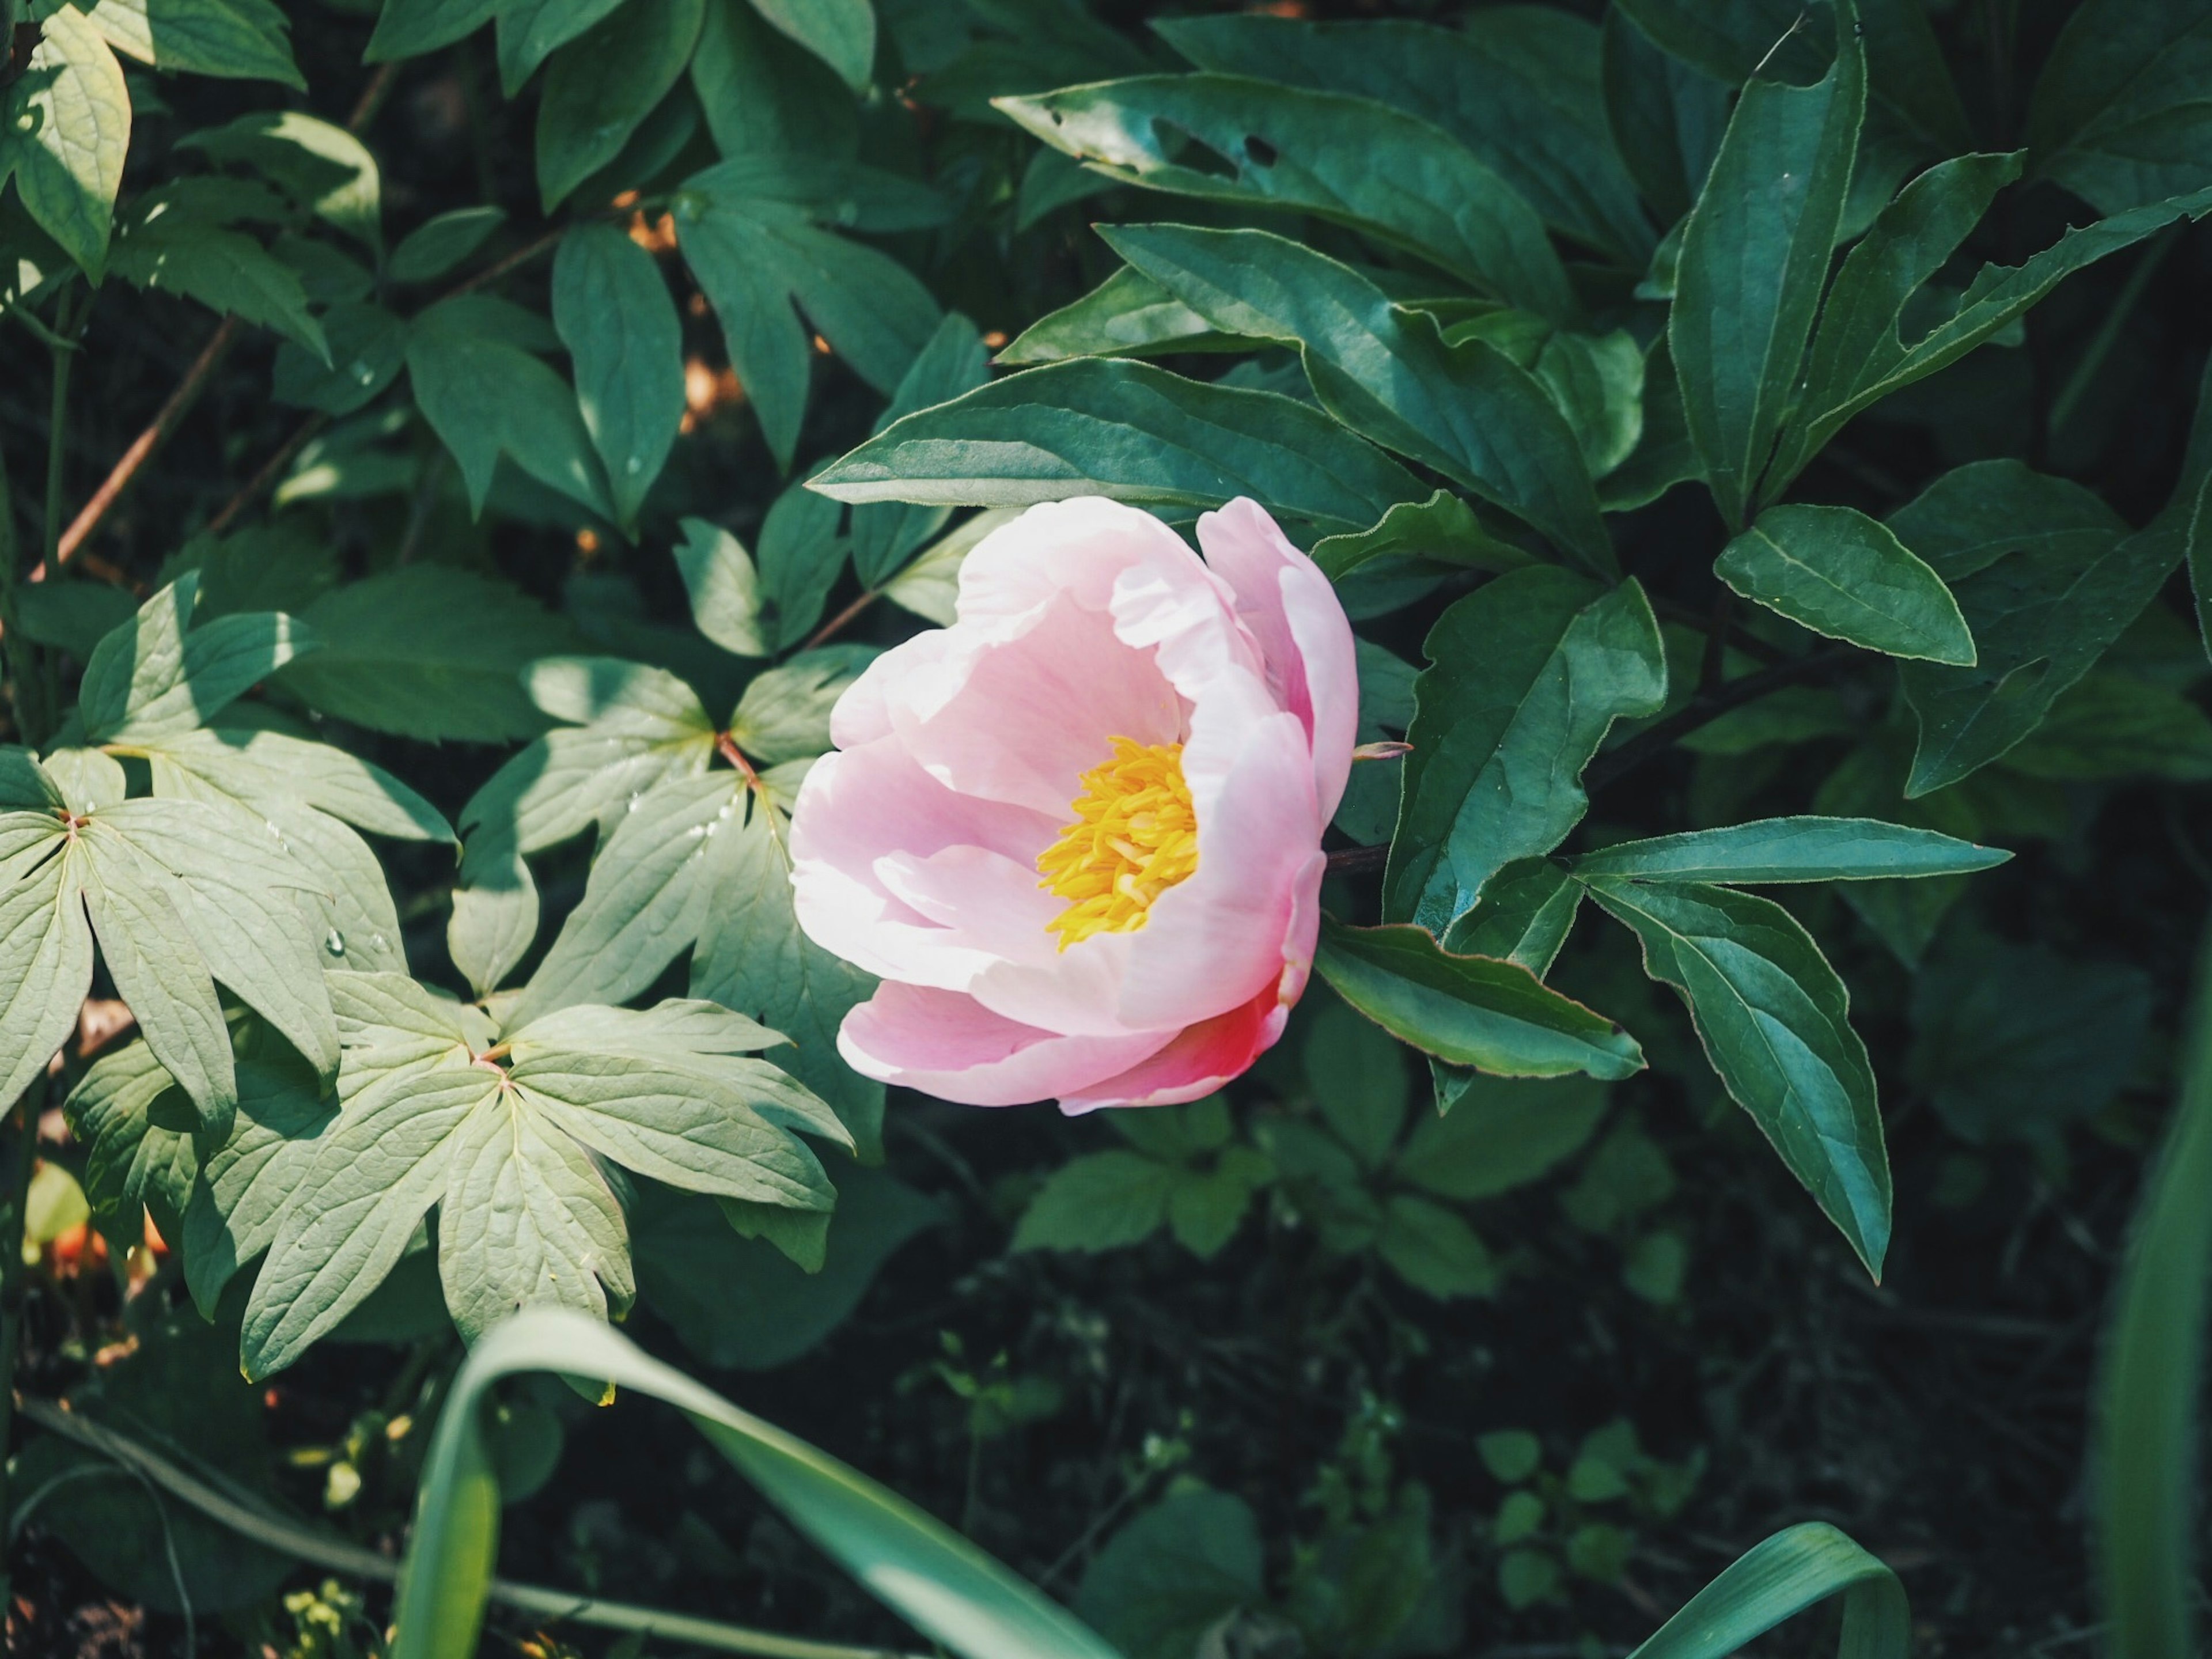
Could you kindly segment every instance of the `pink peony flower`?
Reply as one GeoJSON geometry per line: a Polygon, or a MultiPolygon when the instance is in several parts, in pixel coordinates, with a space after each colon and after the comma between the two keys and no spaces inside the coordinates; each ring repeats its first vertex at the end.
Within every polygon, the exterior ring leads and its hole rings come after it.
{"type": "Polygon", "coordinates": [[[799,921],[813,940],[884,981],[842,1025],[840,1052],[861,1073],[973,1105],[1006,1105],[1057,1096],[1064,1110],[1190,1102],[1240,1073],[1279,1037],[1310,971],[1318,927],[1322,832],[1343,793],[1354,745],[1358,697],[1353,637],[1330,583],[1255,502],[1241,499],[1198,521],[1203,562],[1167,526],[1134,509],[1096,496],[1036,506],[977,544],[961,570],[957,621],[885,653],[843,695],[832,716],[835,752],[812,768],[797,800],[791,835],[799,921]]]}

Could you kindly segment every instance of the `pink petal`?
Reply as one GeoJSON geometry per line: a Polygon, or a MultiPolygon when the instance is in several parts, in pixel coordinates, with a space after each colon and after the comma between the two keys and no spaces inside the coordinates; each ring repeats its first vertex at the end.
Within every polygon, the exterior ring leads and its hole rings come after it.
{"type": "Polygon", "coordinates": [[[1061,1092],[1060,1109],[1072,1115],[1105,1107],[1136,1107],[1180,1104],[1201,1098],[1242,1073],[1281,1036],[1289,1012],[1272,985],[1237,1008],[1185,1029],[1164,1048],[1127,1070],[1082,1090],[1061,1092]]]}
{"type": "Polygon", "coordinates": [[[1102,497],[1091,496],[1035,506],[987,537],[969,553],[961,568],[957,626],[993,629],[1027,614],[1063,593],[1087,610],[1106,611],[1119,576],[1133,565],[1197,563],[1176,532],[1146,512],[1102,497]]]}
{"type": "Polygon", "coordinates": [[[1112,1038],[1062,1036],[1006,1019],[960,994],[885,981],[869,1001],[848,1012],[839,1033],[838,1050],[850,1066],[865,1075],[963,1103],[983,1106],[1012,1105],[1082,1091],[1133,1066],[1174,1034],[1159,1032],[1112,1038]]]}
{"type": "Polygon", "coordinates": [[[1253,501],[1241,497],[1198,521],[1198,536],[1209,563],[1235,590],[1237,618],[1260,642],[1269,685],[1284,706],[1300,714],[1311,735],[1316,787],[1324,820],[1334,815],[1349,772],[1358,724],[1357,653],[1350,625],[1326,575],[1283,535],[1270,516],[1253,501]]]}

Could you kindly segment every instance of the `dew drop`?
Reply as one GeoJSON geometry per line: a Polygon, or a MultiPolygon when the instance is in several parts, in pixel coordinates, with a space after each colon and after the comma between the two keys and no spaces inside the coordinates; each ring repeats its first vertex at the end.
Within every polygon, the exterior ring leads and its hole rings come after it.
{"type": "Polygon", "coordinates": [[[372,936],[372,945],[376,951],[382,952],[388,949],[388,944],[386,937],[380,933],[372,936]]]}
{"type": "Polygon", "coordinates": [[[625,465],[625,474],[635,477],[643,471],[641,458],[632,456],[627,459],[625,465]]]}
{"type": "Polygon", "coordinates": [[[341,933],[333,927],[328,931],[325,942],[326,951],[332,957],[342,957],[345,951],[345,945],[341,933]]]}

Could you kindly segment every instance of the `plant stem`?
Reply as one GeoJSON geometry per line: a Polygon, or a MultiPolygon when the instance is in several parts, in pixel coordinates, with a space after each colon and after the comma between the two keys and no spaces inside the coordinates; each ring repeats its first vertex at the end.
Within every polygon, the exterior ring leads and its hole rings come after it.
{"type": "Polygon", "coordinates": [[[67,447],[67,415],[69,387],[76,350],[70,338],[68,294],[64,293],[58,306],[56,337],[50,349],[52,376],[47,464],[45,482],[43,534],[45,562],[51,568],[55,562],[61,532],[61,517],[67,447]]]}
{"type": "Polygon", "coordinates": [[[2152,277],[2172,248],[2179,244],[2178,227],[2171,227],[2142,252],[2077,363],[2049,407],[2046,429],[2054,437],[2063,429],[2100,371],[2152,277]]]}
{"type": "MultiPolygon", "coordinates": [[[[386,1583],[397,1582],[399,1563],[343,1540],[330,1537],[211,1487],[137,1441],[49,1401],[29,1399],[23,1403],[22,1416],[41,1427],[107,1456],[237,1534],[270,1549],[343,1575],[386,1583]]],[[[548,1588],[494,1579],[489,1599],[553,1621],[567,1621],[655,1636],[672,1644],[771,1659],[917,1659],[899,1650],[811,1641],[635,1605],[603,1601],[548,1588]]]]}
{"type": "MultiPolygon", "coordinates": [[[[27,1194],[36,1159],[37,1115],[30,1103],[44,1076],[12,1106],[7,1116],[11,1143],[7,1185],[8,1209],[0,1224],[0,1516],[9,1515],[10,1497],[9,1474],[15,1394],[15,1371],[20,1351],[25,1279],[22,1247],[27,1194]]],[[[0,1570],[0,1589],[4,1589],[7,1573],[0,1570]]]]}
{"type": "Polygon", "coordinates": [[[841,610],[809,636],[800,647],[803,652],[811,650],[826,642],[866,611],[880,594],[882,589],[868,589],[841,610]]]}

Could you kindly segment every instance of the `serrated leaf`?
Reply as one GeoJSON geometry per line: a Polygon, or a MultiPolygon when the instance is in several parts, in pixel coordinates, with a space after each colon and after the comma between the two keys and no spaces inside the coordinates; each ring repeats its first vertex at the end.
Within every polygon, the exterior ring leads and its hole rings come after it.
{"type": "Polygon", "coordinates": [[[572,647],[573,629],[506,582],[447,565],[421,563],[396,568],[336,588],[311,605],[301,619],[314,629],[323,648],[283,671],[282,681],[313,708],[372,729],[421,739],[498,742],[536,737],[547,723],[526,698],[515,678],[525,664],[572,647]]]}
{"type": "Polygon", "coordinates": [[[1751,527],[1728,543],[1715,564],[1715,573],[1735,591],[1818,633],[1899,658],[1972,666],[1976,646],[1954,598],[1939,576],[1884,526],[1850,507],[1783,504],[1763,511],[1751,527]]]}
{"type": "Polygon", "coordinates": [[[617,521],[633,527],[639,508],[667,459],[685,410],[681,326],[673,301],[653,258],[614,226],[587,226],[565,237],[556,257],[552,298],[553,320],[572,356],[581,417],[606,472],[617,521]]]}
{"type": "Polygon", "coordinates": [[[1438,127],[1365,98],[1273,86],[1239,76],[1203,74],[1139,76],[993,102],[1033,136],[1120,180],[1188,197],[1314,212],[1419,254],[1512,304],[1557,319],[1573,314],[1575,301],[1536,213],[1498,173],[1438,127]],[[1217,156],[1227,172],[1204,169],[1179,161],[1168,135],[1185,136],[1217,156]]]}
{"type": "Polygon", "coordinates": [[[1577,878],[1598,877],[1729,884],[1877,879],[1969,873],[2004,863],[2012,854],[1922,829],[1861,817],[1790,817],[1620,843],[1575,859],[1572,867],[1577,878]]]}
{"type": "Polygon", "coordinates": [[[73,5],[62,5],[43,16],[39,40],[21,74],[0,92],[0,183],[12,174],[18,196],[35,222],[96,283],[103,272],[111,235],[112,218],[131,130],[131,105],[123,71],[98,29],[73,5]]]}
{"type": "Polygon", "coordinates": [[[543,208],[549,214],[582,183],[619,155],[624,145],[680,77],[698,40],[705,0],[655,0],[649,5],[631,0],[552,55],[539,102],[536,134],[537,171],[543,208]]]}
{"type": "Polygon", "coordinates": [[[277,332],[327,363],[330,349],[298,275],[251,237],[195,218],[180,207],[164,211],[136,210],[110,254],[108,270],[142,289],[155,289],[196,301],[218,314],[228,313],[277,332]]]}
{"type": "Polygon", "coordinates": [[[1450,29],[1409,21],[1317,22],[1250,12],[1161,20],[1154,27],[1200,68],[1370,98],[1431,122],[1463,143],[1530,203],[1553,227],[1632,267],[1644,264],[1656,237],[1608,131],[1600,87],[1598,30],[1569,12],[1530,7],[1477,10],[1450,29]]]}
{"type": "Polygon", "coordinates": [[[1732,1097],[1743,1107],[1877,1279],[1890,1234],[1891,1187],[1875,1083],[1863,1044],[1848,1024],[1848,994],[1813,939],[1789,913],[1768,900],[1718,887],[1600,878],[1587,884],[1595,902],[1633,930],[1643,944],[1647,973],[1676,990],[1688,1006],[1705,1052],[1732,1097]]]}
{"type": "Polygon", "coordinates": [[[1644,1064],[1638,1043],[1614,1023],[1547,988],[1525,969],[1509,962],[1447,953],[1424,930],[1413,927],[1350,927],[1325,919],[1316,969],[1346,1001],[1407,1043],[1448,1062],[1509,1076],[1551,1077],[1581,1071],[1607,1080],[1632,1075],[1644,1064]]]}
{"type": "Polygon", "coordinates": [[[465,296],[431,307],[410,329],[405,356],[411,386],[423,416],[459,462],[474,514],[480,515],[502,455],[535,480],[594,513],[611,518],[616,515],[605,474],[571,390],[556,371],[523,349],[477,332],[477,311],[465,296]]]}
{"type": "Polygon", "coordinates": [[[1612,552],[1576,436],[1542,387],[1485,341],[1448,347],[1431,318],[1393,306],[1381,290],[1344,264],[1267,232],[1153,225],[1101,231],[1115,251],[1221,331],[1297,346],[1322,406],[1364,435],[1438,471],[1523,519],[1595,568],[1610,568],[1612,552]]]}
{"type": "Polygon", "coordinates": [[[1732,529],[1743,526],[1801,378],[1802,362],[1844,213],[1864,106],[1866,64],[1850,0],[1837,0],[1838,50],[1828,73],[1810,88],[1755,80],[1746,86],[1683,235],[1668,335],[1689,427],[1715,500],[1732,529]]]}
{"type": "Polygon", "coordinates": [[[789,1036],[796,1049],[776,1057],[838,1113],[865,1158],[880,1158],[884,1086],[847,1067],[836,1049],[836,1032],[846,1013],[874,993],[876,980],[814,944],[798,926],[791,884],[787,819],[779,808],[755,798],[741,823],[726,824],[708,844],[699,889],[700,927],[690,969],[690,994],[744,1012],[789,1036]]]}
{"type": "Polygon", "coordinates": [[[1920,723],[1920,738],[1905,793],[1917,797],[1959,781],[2010,749],[2036,727],[2057,696],[2077,681],[2140,612],[2172,568],[2181,548],[2154,527],[2133,535],[2104,501],[2076,484],[2035,474],[2014,460],[1972,464],[1942,476],[1889,519],[1890,528],[1949,582],[1978,646],[1978,663],[1972,669],[1909,663],[1900,670],[1905,693],[1920,723]]]}
{"type": "Polygon", "coordinates": [[[1442,931],[1477,901],[1490,877],[1515,860],[1550,852],[1588,808],[1580,775],[1616,719],[1656,714],[1664,702],[1668,678],[1657,625],[1640,587],[1632,581],[1609,591],[1567,570],[1542,567],[1509,574],[1454,604],[1433,627],[1424,648],[1432,665],[1419,678],[1397,832],[1384,884],[1384,915],[1442,931]]]}
{"type": "Polygon", "coordinates": [[[1332,529],[1364,530],[1394,504],[1424,493],[1410,474],[1316,410],[1278,394],[1202,385],[1136,362],[1083,360],[1035,369],[994,382],[947,404],[908,416],[816,476],[810,487],[846,502],[902,501],[948,505],[1021,506],[1091,493],[1145,506],[1209,509],[1240,495],[1252,496],[1279,516],[1312,520],[1332,529]]]}

